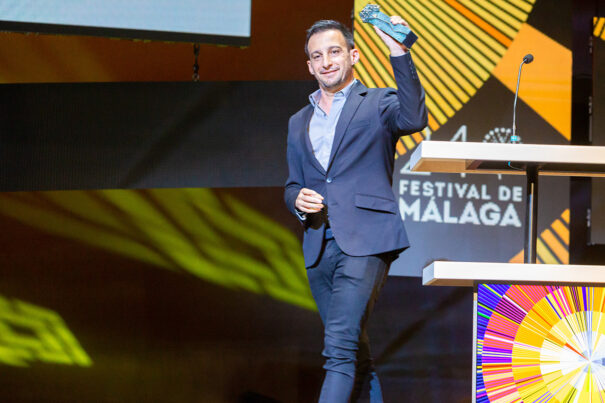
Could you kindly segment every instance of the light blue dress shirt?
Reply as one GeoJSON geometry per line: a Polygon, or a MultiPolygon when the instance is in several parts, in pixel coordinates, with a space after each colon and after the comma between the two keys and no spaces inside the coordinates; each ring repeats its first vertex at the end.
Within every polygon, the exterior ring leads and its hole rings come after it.
{"type": "Polygon", "coordinates": [[[309,126],[309,135],[314,154],[316,158],[325,170],[327,170],[331,151],[335,133],[335,129],[347,97],[350,92],[352,87],[357,80],[355,78],[348,86],[335,93],[330,110],[329,114],[326,114],[319,105],[321,94],[321,90],[317,90],[309,96],[310,103],[315,108],[309,126]]]}

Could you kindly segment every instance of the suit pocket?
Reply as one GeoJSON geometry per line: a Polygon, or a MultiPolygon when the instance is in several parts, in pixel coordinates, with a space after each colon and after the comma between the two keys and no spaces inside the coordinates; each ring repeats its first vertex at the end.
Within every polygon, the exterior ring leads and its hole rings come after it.
{"type": "Polygon", "coordinates": [[[365,209],[381,211],[396,214],[396,204],[394,200],[376,196],[361,194],[355,194],[355,206],[361,208],[365,209]]]}

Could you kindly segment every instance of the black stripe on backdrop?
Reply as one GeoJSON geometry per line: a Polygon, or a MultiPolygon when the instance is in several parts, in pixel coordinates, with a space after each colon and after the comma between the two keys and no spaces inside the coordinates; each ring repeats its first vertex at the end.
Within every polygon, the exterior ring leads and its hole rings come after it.
{"type": "Polygon", "coordinates": [[[308,101],[307,96],[317,87],[314,81],[292,82],[125,83],[31,84],[0,85],[0,191],[124,188],[200,187],[282,186],[287,176],[285,156],[288,117],[308,101]]]}

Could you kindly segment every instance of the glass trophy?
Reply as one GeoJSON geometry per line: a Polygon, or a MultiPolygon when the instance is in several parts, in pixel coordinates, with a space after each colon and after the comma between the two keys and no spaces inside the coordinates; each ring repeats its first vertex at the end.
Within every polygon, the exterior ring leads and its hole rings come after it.
{"type": "Polygon", "coordinates": [[[375,26],[409,49],[415,43],[418,38],[416,34],[408,27],[400,24],[394,25],[390,22],[390,17],[380,11],[380,6],[373,4],[368,4],[359,13],[361,20],[365,23],[369,23],[375,26]]]}

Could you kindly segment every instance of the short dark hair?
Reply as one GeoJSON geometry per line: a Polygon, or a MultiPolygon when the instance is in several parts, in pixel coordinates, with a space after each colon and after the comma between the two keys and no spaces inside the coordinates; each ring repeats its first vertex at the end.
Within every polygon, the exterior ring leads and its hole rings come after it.
{"type": "Polygon", "coordinates": [[[318,33],[330,30],[338,30],[343,34],[348,50],[354,49],[354,38],[352,32],[343,24],[337,21],[333,20],[319,20],[312,25],[307,31],[305,46],[305,52],[309,58],[308,43],[311,36],[318,33]]]}

